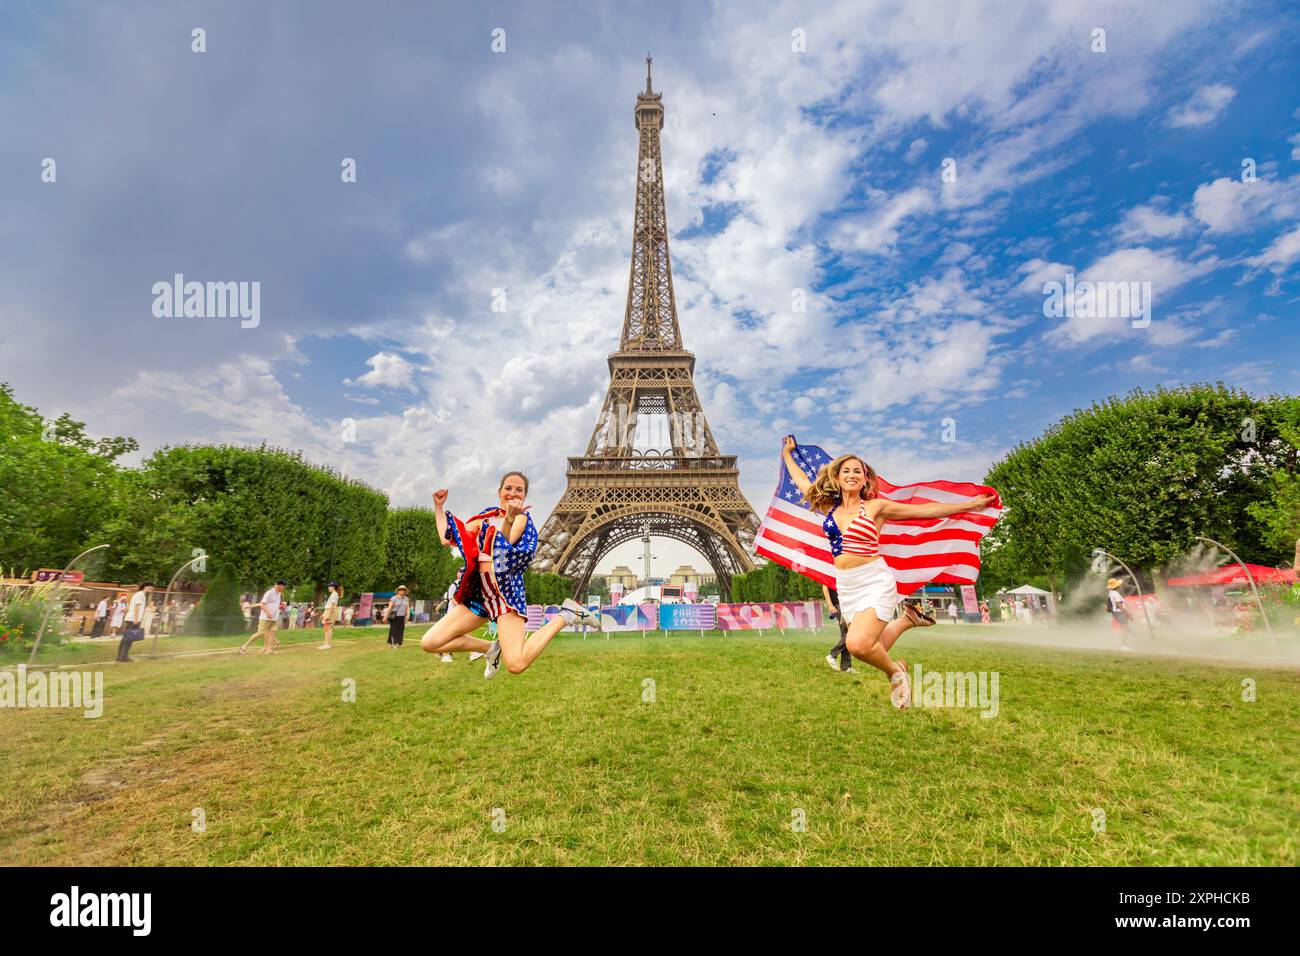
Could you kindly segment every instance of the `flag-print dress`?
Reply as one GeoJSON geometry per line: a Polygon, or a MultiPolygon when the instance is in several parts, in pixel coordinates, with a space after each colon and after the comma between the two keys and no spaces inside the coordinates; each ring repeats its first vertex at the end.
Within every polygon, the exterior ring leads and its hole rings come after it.
{"type": "Polygon", "coordinates": [[[492,518],[504,516],[504,510],[491,506],[463,522],[447,511],[447,537],[460,551],[466,562],[455,584],[453,600],[469,608],[473,613],[493,621],[511,610],[523,617],[527,617],[524,573],[530,565],[538,546],[538,533],[530,515],[524,514],[525,528],[518,541],[513,544],[490,522],[492,518]],[[481,527],[476,535],[467,534],[466,525],[482,518],[481,527]],[[491,565],[480,565],[480,557],[491,555],[491,565]]]}

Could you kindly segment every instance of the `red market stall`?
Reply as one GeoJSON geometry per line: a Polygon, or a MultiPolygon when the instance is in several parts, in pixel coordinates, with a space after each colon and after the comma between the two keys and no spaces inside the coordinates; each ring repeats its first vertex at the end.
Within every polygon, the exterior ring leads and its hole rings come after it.
{"type": "MultiPolygon", "coordinates": [[[[1224,586],[1249,583],[1247,576],[1241,564],[1231,564],[1220,568],[1167,580],[1167,585],[1175,587],[1195,587],[1224,586]]],[[[1245,564],[1256,584],[1273,583],[1294,583],[1296,579],[1295,569],[1282,569],[1250,564],[1245,564]]]]}

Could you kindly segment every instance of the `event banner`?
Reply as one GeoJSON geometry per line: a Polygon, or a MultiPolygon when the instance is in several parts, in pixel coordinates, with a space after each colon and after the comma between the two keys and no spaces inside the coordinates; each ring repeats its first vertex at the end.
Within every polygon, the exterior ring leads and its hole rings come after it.
{"type": "Polygon", "coordinates": [[[770,604],[743,604],[719,603],[716,608],[717,627],[721,630],[771,629],[773,625],[773,618],[770,604]]]}
{"type": "Polygon", "coordinates": [[[968,615],[976,615],[980,614],[975,587],[972,585],[962,585],[960,588],[964,610],[968,615]]]}
{"type": "MultiPolygon", "coordinates": [[[[539,605],[529,604],[525,606],[527,611],[526,630],[535,631],[554,618],[560,615],[560,605],[539,605]]],[[[589,628],[580,628],[573,625],[562,627],[562,631],[573,633],[593,630],[589,628]]]]}
{"type": "Polygon", "coordinates": [[[527,604],[526,630],[531,632],[540,628],[544,624],[543,605],[527,604]]]}
{"type": "MultiPolygon", "coordinates": [[[[733,604],[610,605],[600,608],[602,632],[627,632],[657,630],[759,630],[816,629],[822,625],[822,610],[820,602],[792,602],[788,603],[733,604]]],[[[526,630],[534,631],[559,614],[559,606],[528,604],[526,630]]],[[[566,626],[565,631],[574,632],[582,629],[566,626]]]]}
{"type": "Polygon", "coordinates": [[[672,604],[659,607],[659,627],[664,630],[713,630],[716,626],[716,609],[710,604],[672,604]]]}
{"type": "Polygon", "coordinates": [[[822,626],[821,605],[817,602],[792,603],[722,604],[717,605],[717,628],[724,630],[749,630],[815,628],[822,626]]]}
{"type": "Polygon", "coordinates": [[[602,631],[615,632],[653,630],[658,627],[658,611],[667,610],[652,604],[640,605],[614,605],[601,608],[602,631]]]}
{"type": "Polygon", "coordinates": [[[815,602],[797,602],[781,603],[772,605],[778,628],[783,629],[816,629],[822,625],[822,603],[815,602]]]}

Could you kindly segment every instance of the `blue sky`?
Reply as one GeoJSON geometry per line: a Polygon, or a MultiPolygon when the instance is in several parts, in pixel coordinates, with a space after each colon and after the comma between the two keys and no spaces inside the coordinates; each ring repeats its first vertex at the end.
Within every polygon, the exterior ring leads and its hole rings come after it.
{"type": "MultiPolygon", "coordinates": [[[[533,4],[7,4],[0,15],[0,377],[48,415],[68,411],[99,434],[133,434],[148,452],[164,443],[263,440],[301,450],[412,504],[444,484],[463,508],[481,504],[506,466],[528,469],[536,513],[543,518],[563,491],[565,456],[585,450],[608,379],[603,357],[617,345],[626,294],[636,148],[632,111],[649,48],[667,113],[663,142],[677,306],[711,424],[723,450],[740,456],[743,489],[760,512],[774,484],[780,435],[864,454],[889,480],[977,479],[1008,449],[1080,406],[1140,386],[1221,380],[1259,393],[1300,388],[1300,15],[1293,3],[986,2],[955,3],[533,4]],[[151,286],[179,272],[196,281],[260,281],[261,322],[154,317],[151,286]],[[1152,321],[1045,317],[1043,286],[1070,271],[1082,279],[1152,283],[1152,321]],[[356,159],[357,183],[341,182],[340,162],[356,159]],[[206,29],[207,52],[191,51],[193,28],[206,29]],[[41,182],[43,159],[56,160],[57,181],[41,182]],[[943,419],[955,421],[956,442],[940,441],[943,419]],[[494,289],[505,289],[506,311],[491,310],[494,289]],[[793,290],[805,290],[807,311],[792,310],[793,290]],[[505,30],[505,52],[492,52],[493,30],[505,30]]],[[[692,555],[666,542],[656,568],[665,573],[692,555]]]]}

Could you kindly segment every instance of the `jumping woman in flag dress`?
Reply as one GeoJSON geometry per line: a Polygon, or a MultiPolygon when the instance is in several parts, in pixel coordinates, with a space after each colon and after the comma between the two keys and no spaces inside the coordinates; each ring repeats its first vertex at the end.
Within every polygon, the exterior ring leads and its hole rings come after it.
{"type": "Polygon", "coordinates": [[[503,659],[508,672],[518,675],[528,668],[563,627],[575,623],[599,628],[599,618],[570,598],[563,603],[560,615],[526,638],[525,629],[527,614],[523,577],[538,547],[538,533],[524,503],[529,481],[521,472],[507,472],[498,486],[498,506],[485,509],[464,523],[444,508],[449,491],[443,489],[433,492],[436,522],[441,539],[455,544],[465,559],[447,614],[425,633],[420,644],[425,652],[443,654],[461,650],[486,654],[485,679],[494,677],[503,659]],[[490,620],[497,623],[497,637],[491,643],[471,634],[490,620]]]}
{"type": "Polygon", "coordinates": [[[834,558],[840,612],[849,628],[845,646],[853,656],[884,672],[890,681],[892,704],[901,710],[911,705],[911,690],[905,661],[891,659],[889,651],[903,632],[914,626],[932,626],[935,620],[912,605],[903,604],[903,616],[892,619],[901,598],[894,575],[879,553],[880,527],[889,520],[939,518],[982,509],[997,500],[992,494],[954,503],[907,504],[877,497],[878,481],[875,472],[861,457],[847,453],[821,467],[815,481],[810,481],[794,459],[795,439],[786,435],[782,457],[789,474],[812,509],[825,515],[823,524],[834,558]]]}

